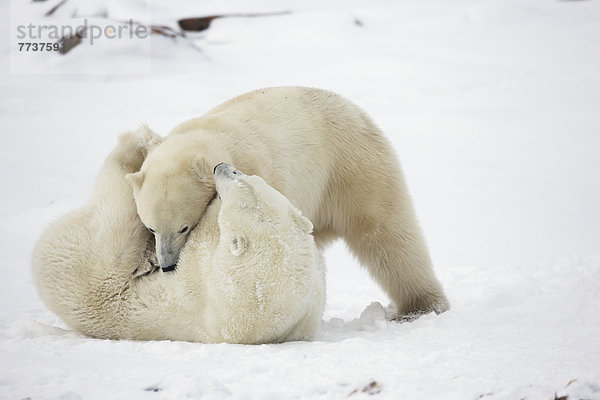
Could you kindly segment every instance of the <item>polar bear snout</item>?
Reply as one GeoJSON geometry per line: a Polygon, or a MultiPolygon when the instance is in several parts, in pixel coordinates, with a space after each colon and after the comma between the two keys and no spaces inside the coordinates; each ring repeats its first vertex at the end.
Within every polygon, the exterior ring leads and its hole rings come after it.
{"type": "Polygon", "coordinates": [[[236,179],[240,177],[246,175],[231,165],[227,163],[218,163],[214,168],[213,172],[215,176],[224,177],[231,179],[236,179]]]}
{"type": "Polygon", "coordinates": [[[218,195],[222,198],[228,192],[231,187],[231,184],[236,181],[240,178],[246,175],[229,164],[225,163],[220,163],[215,166],[213,171],[214,175],[215,184],[218,195]]]}
{"type": "Polygon", "coordinates": [[[178,254],[174,254],[173,252],[169,252],[162,250],[158,257],[159,263],[163,272],[167,272],[175,270],[177,265],[178,258],[178,254]]]}
{"type": "Polygon", "coordinates": [[[173,237],[172,235],[164,234],[163,235],[155,233],[156,255],[159,264],[163,272],[169,272],[176,269],[180,253],[182,248],[185,243],[185,237],[187,236],[173,237]]]}

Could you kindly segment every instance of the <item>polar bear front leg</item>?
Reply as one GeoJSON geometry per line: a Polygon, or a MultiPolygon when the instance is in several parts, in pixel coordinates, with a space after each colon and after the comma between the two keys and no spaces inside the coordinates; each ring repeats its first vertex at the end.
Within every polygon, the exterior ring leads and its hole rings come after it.
{"type": "Polygon", "coordinates": [[[162,140],[161,137],[152,131],[147,126],[143,126],[136,130],[122,134],[118,144],[107,157],[103,166],[98,174],[90,203],[110,197],[112,201],[123,201],[130,198],[133,202],[133,193],[129,184],[126,180],[126,177],[138,172],[148,153],[162,140]]]}
{"type": "Polygon", "coordinates": [[[105,242],[111,247],[104,250],[118,258],[123,254],[139,254],[139,258],[133,258],[128,262],[120,263],[128,268],[127,274],[136,278],[144,276],[156,271],[157,265],[154,244],[154,238],[142,224],[138,215],[131,187],[126,177],[137,172],[151,149],[161,141],[161,137],[154,133],[145,125],[136,130],[124,133],[121,137],[118,144],[108,156],[97,177],[90,203],[96,210],[96,214],[101,216],[102,221],[98,221],[99,226],[105,227],[103,234],[107,234],[105,242]]]}
{"type": "Polygon", "coordinates": [[[127,132],[121,135],[117,148],[113,151],[112,156],[121,163],[125,170],[133,172],[139,171],[143,162],[150,151],[156,146],[162,142],[162,138],[151,130],[148,126],[142,125],[137,130],[127,132]]]}

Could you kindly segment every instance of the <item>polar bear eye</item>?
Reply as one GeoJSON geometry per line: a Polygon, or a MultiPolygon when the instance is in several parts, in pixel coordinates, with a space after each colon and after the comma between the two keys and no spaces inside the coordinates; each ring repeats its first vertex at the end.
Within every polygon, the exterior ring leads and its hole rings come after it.
{"type": "Polygon", "coordinates": [[[155,231],[151,228],[148,227],[148,229],[151,233],[155,233],[155,231]]]}
{"type": "Polygon", "coordinates": [[[187,232],[188,230],[188,226],[184,227],[182,230],[181,229],[179,233],[182,234],[187,232]]]}

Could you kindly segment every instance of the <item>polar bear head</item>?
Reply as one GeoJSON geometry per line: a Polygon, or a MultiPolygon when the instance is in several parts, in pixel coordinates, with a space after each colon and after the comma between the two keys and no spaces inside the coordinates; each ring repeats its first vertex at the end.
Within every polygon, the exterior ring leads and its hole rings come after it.
{"type": "Polygon", "coordinates": [[[148,155],[140,171],[126,176],[133,189],[138,214],[143,224],[154,234],[156,246],[156,254],[161,268],[165,271],[174,270],[181,251],[187,240],[189,234],[199,222],[205,211],[207,206],[216,195],[213,173],[213,167],[217,162],[212,163],[203,155],[185,149],[191,147],[178,136],[165,141],[148,155]]]}
{"type": "Polygon", "coordinates": [[[227,163],[220,163],[214,169],[214,179],[218,195],[222,202],[219,217],[222,238],[228,241],[231,255],[241,257],[252,244],[248,242],[252,238],[268,248],[268,242],[272,240],[284,240],[291,235],[298,235],[303,236],[312,232],[313,225],[299,210],[292,205],[286,197],[269,185],[260,176],[248,176],[227,163]],[[224,234],[231,236],[224,238],[224,234]]]}

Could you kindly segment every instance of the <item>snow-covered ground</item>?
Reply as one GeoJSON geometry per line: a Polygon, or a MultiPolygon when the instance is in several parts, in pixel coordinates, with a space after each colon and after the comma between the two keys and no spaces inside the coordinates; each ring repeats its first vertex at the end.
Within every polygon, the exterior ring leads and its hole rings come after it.
{"type": "Polygon", "coordinates": [[[600,399],[600,1],[468,0],[283,1],[227,2],[182,0],[166,2],[70,0],[49,19],[42,14],[59,1],[29,2],[15,0],[0,4],[0,136],[0,206],[0,398],[13,399],[289,399],[383,398],[388,399],[546,399],[568,395],[570,399],[600,399]],[[453,307],[445,315],[427,315],[412,323],[387,322],[384,317],[385,297],[339,242],[328,251],[328,303],[321,333],[315,342],[252,346],[165,342],[101,341],[71,332],[41,304],[30,281],[29,258],[33,244],[49,221],[85,201],[97,170],[120,132],[145,122],[162,134],[174,125],[242,92],[273,85],[306,85],[326,88],[343,94],[367,110],[392,141],[401,160],[435,263],[453,307]],[[94,46],[80,45],[65,56],[18,52],[18,24],[76,24],[85,19],[101,26],[128,19],[174,26],[176,18],[227,13],[291,11],[283,16],[215,19],[208,31],[175,41],[157,35],[145,40],[99,40],[94,46]]]}

